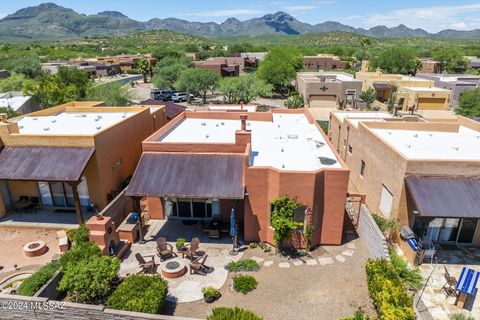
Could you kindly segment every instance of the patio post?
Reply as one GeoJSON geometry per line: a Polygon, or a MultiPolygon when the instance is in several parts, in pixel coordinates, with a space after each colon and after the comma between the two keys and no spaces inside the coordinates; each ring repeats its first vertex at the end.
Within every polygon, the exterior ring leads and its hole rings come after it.
{"type": "Polygon", "coordinates": [[[75,182],[77,183],[70,183],[71,186],[74,199],[74,204],[76,212],[77,220],[78,224],[83,224],[84,222],[83,213],[81,208],[79,195],[77,185],[78,187],[79,182],[75,182]]]}

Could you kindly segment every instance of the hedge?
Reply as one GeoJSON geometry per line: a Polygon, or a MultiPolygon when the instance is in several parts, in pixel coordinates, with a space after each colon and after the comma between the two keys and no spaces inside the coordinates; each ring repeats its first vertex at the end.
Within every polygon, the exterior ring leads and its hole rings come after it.
{"type": "Polygon", "coordinates": [[[243,271],[258,271],[260,268],[258,262],[252,259],[244,259],[246,260],[241,260],[237,262],[233,261],[229,263],[226,267],[227,270],[232,272],[243,271]]]}
{"type": "Polygon", "coordinates": [[[250,311],[238,308],[239,307],[230,308],[224,307],[219,308],[214,308],[211,315],[207,317],[207,320],[263,320],[263,318],[256,315],[250,311]]]}
{"type": "Polygon", "coordinates": [[[16,293],[19,295],[28,296],[32,296],[46,283],[51,279],[60,267],[60,263],[55,260],[42,267],[21,283],[16,293]]]}
{"type": "Polygon", "coordinates": [[[377,311],[380,320],[415,320],[415,315],[413,308],[413,301],[411,296],[409,296],[403,283],[397,272],[391,263],[385,260],[368,261],[366,267],[368,289],[377,311]]]}
{"type": "Polygon", "coordinates": [[[254,276],[247,275],[239,275],[233,277],[233,286],[235,291],[240,292],[244,294],[246,294],[251,291],[252,291],[257,288],[258,283],[254,276]]]}
{"type": "Polygon", "coordinates": [[[154,314],[158,314],[162,313],[164,308],[168,291],[168,283],[158,275],[153,275],[153,276],[137,274],[126,278],[116,289],[111,295],[107,301],[107,305],[109,308],[121,310],[147,313],[154,314]]]}

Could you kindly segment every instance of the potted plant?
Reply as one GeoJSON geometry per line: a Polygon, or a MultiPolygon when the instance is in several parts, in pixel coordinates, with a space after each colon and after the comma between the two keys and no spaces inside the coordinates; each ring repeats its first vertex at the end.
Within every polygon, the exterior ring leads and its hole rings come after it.
{"type": "Polygon", "coordinates": [[[216,289],[210,286],[211,287],[206,287],[202,288],[202,294],[203,292],[205,302],[210,303],[211,303],[220,297],[220,292],[216,289]]]}
{"type": "Polygon", "coordinates": [[[182,250],[185,246],[186,242],[185,238],[184,238],[181,237],[176,239],[176,247],[178,251],[182,250]]]}

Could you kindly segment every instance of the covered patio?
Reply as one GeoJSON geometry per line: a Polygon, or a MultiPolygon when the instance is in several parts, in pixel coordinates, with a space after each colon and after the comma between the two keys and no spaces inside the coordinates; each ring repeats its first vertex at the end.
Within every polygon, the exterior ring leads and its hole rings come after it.
{"type": "MultiPolygon", "coordinates": [[[[36,210],[31,210],[27,212],[16,212],[14,211],[5,216],[0,219],[0,227],[9,227],[28,228],[35,227],[49,229],[71,229],[78,228],[79,225],[77,219],[76,213],[74,209],[53,209],[41,208],[36,210]]],[[[95,213],[92,211],[87,211],[83,213],[84,220],[88,220],[95,213]]]]}
{"type": "MultiPolygon", "coordinates": [[[[51,210],[74,210],[77,224],[83,223],[84,219],[82,205],[88,205],[82,202],[79,191],[82,193],[82,198],[89,195],[83,177],[85,169],[95,151],[95,148],[81,147],[51,147],[47,146],[37,147],[14,147],[8,146],[0,154],[0,180],[7,182],[2,189],[2,198],[5,211],[15,211],[19,213],[26,213],[37,212],[37,217],[32,220],[38,222],[43,221],[51,210]],[[44,214],[38,215],[38,211],[42,211],[44,214]]],[[[19,214],[14,220],[21,220],[32,217],[23,217],[19,214]]],[[[57,222],[50,217],[52,223],[57,222]]]]}

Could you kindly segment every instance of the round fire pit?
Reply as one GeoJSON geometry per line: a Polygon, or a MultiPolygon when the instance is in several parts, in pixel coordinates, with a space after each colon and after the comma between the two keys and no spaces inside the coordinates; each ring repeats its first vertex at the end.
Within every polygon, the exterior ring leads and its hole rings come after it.
{"type": "Polygon", "coordinates": [[[31,257],[41,256],[42,255],[47,252],[48,248],[45,243],[44,241],[33,241],[35,242],[26,243],[28,244],[24,245],[23,250],[26,256],[31,257]]]}
{"type": "Polygon", "coordinates": [[[160,264],[160,268],[163,276],[166,278],[176,278],[180,277],[184,275],[186,271],[186,267],[184,262],[183,260],[178,258],[174,258],[163,262],[160,264]]]}

